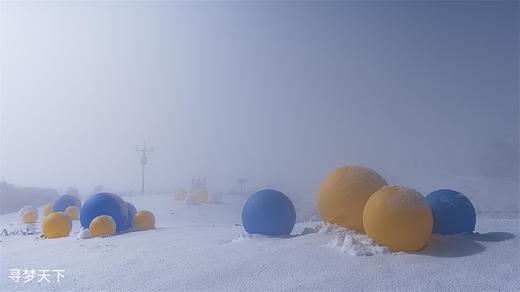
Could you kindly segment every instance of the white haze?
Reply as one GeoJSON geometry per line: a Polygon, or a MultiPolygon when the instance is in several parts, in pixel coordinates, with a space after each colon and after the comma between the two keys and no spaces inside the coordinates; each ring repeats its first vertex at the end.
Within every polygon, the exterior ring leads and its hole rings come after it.
{"type": "MultiPolygon", "coordinates": [[[[518,178],[518,9],[513,2],[490,3],[434,2],[413,3],[351,2],[92,2],[82,3],[46,2],[2,2],[0,15],[1,175],[3,180],[19,185],[50,187],[62,190],[74,185],[84,194],[100,183],[114,190],[140,190],[140,158],[133,148],[145,141],[155,148],[148,165],[147,189],[164,190],[181,186],[188,187],[191,177],[207,177],[210,190],[238,189],[236,178],[247,177],[249,191],[269,184],[287,192],[314,196],[321,180],[333,168],[346,164],[366,165],[380,172],[389,182],[414,184],[414,178],[442,183],[442,178],[453,176],[518,178]]],[[[519,188],[517,184],[503,193],[493,194],[517,202],[519,188]]]]}

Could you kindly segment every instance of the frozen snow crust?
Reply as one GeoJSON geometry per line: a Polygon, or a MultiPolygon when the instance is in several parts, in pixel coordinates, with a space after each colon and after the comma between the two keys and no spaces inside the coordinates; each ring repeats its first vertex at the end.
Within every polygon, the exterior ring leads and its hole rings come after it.
{"type": "MultiPolygon", "coordinates": [[[[123,197],[126,201],[155,213],[157,229],[121,234],[105,238],[78,239],[79,236],[88,238],[88,234],[80,232],[80,223],[75,221],[70,237],[44,240],[35,235],[13,235],[0,237],[0,291],[254,291],[318,291],[518,291],[520,287],[519,241],[518,216],[507,215],[479,214],[476,227],[477,233],[443,236],[435,234],[425,249],[415,253],[393,253],[374,243],[364,235],[342,228],[317,222],[298,222],[289,236],[247,235],[241,224],[241,203],[230,196],[224,196],[222,204],[208,204],[188,205],[169,194],[123,197]],[[9,269],[65,269],[64,276],[60,283],[14,283],[8,277],[9,269]]],[[[18,213],[1,215],[0,229],[18,229],[18,213]]]]}

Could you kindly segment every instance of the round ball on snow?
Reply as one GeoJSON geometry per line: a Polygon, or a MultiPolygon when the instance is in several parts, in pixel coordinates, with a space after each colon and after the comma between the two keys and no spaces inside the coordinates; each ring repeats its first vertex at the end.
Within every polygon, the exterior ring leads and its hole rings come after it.
{"type": "Polygon", "coordinates": [[[257,192],[251,195],[246,202],[242,211],[242,219],[243,225],[246,231],[251,234],[278,235],[289,235],[294,227],[296,215],[294,206],[289,198],[284,194],[276,190],[266,189],[257,192]]]}
{"type": "Polygon", "coordinates": [[[367,235],[380,244],[389,248],[393,251],[400,251],[411,252],[419,250],[425,247],[431,236],[432,232],[433,221],[431,209],[422,195],[414,189],[400,186],[386,186],[377,191],[369,198],[364,209],[363,216],[363,223],[367,235]]]}
{"type": "Polygon", "coordinates": [[[363,211],[366,203],[370,196],[379,189],[387,184],[385,180],[374,170],[360,166],[344,166],[333,171],[324,179],[320,186],[318,197],[318,207],[321,217],[325,222],[332,223],[360,232],[364,232],[363,221],[363,211]]]}
{"type": "Polygon", "coordinates": [[[432,210],[433,216],[433,233],[448,234],[452,234],[466,232],[473,232],[476,224],[476,213],[473,205],[468,198],[459,192],[448,189],[440,189],[429,194],[426,199],[432,210]]]}

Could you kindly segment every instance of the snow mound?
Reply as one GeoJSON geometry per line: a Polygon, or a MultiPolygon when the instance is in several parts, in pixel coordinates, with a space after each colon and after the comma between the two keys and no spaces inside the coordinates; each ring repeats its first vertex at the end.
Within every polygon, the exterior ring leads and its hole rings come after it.
{"type": "Polygon", "coordinates": [[[242,233],[236,238],[231,240],[230,243],[232,243],[243,242],[248,241],[252,239],[252,236],[248,234],[244,233],[242,233]]]}
{"type": "Polygon", "coordinates": [[[367,236],[368,235],[358,233],[349,229],[332,225],[323,224],[317,233],[331,233],[335,234],[334,239],[328,242],[326,245],[350,256],[370,256],[390,254],[393,253],[387,248],[379,245],[367,236]]]}

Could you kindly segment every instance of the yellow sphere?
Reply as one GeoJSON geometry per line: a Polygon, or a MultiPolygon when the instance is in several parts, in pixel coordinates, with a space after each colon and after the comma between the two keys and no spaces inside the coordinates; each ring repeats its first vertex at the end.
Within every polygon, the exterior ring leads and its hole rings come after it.
{"type": "Polygon", "coordinates": [[[208,201],[209,195],[208,197],[208,192],[205,190],[201,190],[196,192],[196,201],[200,203],[204,203],[208,201]]]}
{"type": "Polygon", "coordinates": [[[80,211],[78,207],[74,205],[71,205],[65,209],[65,213],[70,216],[72,220],[78,220],[80,215],[80,211]]]}
{"type": "Polygon", "coordinates": [[[385,180],[374,170],[360,166],[343,166],[333,171],[322,181],[318,195],[318,207],[321,217],[325,222],[332,223],[363,233],[364,232],[363,221],[363,210],[367,201],[372,194],[379,189],[387,184],[385,180]]]}
{"type": "Polygon", "coordinates": [[[116,230],[116,224],[114,220],[111,216],[105,215],[101,215],[96,217],[90,222],[89,227],[89,231],[92,237],[97,237],[109,235],[114,235],[116,230]]]}
{"type": "Polygon", "coordinates": [[[401,251],[410,252],[417,251],[425,247],[431,236],[433,225],[433,219],[431,209],[423,196],[418,192],[411,188],[399,186],[388,186],[382,188],[373,194],[366,204],[363,215],[364,227],[368,236],[380,244],[388,247],[393,251],[401,251]]]}
{"type": "Polygon", "coordinates": [[[48,204],[44,206],[43,211],[43,217],[45,217],[49,215],[54,212],[53,208],[53,204],[52,203],[48,203],[48,204]]]}
{"type": "Polygon", "coordinates": [[[22,215],[22,222],[26,224],[31,224],[36,222],[38,217],[38,215],[36,211],[32,209],[28,209],[30,210],[26,210],[22,215]]]}
{"type": "Polygon", "coordinates": [[[142,230],[151,229],[155,228],[155,219],[154,215],[150,212],[145,210],[139,210],[134,216],[133,220],[133,224],[134,230],[142,230]]]}
{"type": "Polygon", "coordinates": [[[42,231],[44,235],[48,238],[55,238],[64,237],[68,236],[72,228],[72,222],[70,217],[66,214],[62,212],[54,212],[47,216],[43,220],[42,227],[42,231]]]}
{"type": "Polygon", "coordinates": [[[184,200],[186,198],[186,194],[187,194],[185,190],[181,188],[180,188],[176,190],[175,195],[175,199],[178,200],[184,200]]]}

